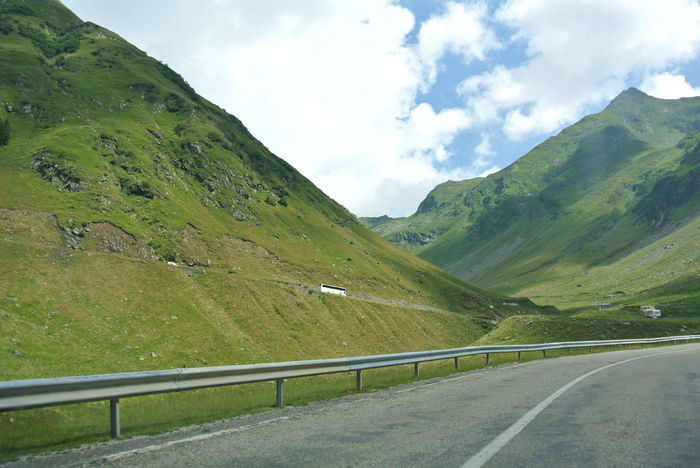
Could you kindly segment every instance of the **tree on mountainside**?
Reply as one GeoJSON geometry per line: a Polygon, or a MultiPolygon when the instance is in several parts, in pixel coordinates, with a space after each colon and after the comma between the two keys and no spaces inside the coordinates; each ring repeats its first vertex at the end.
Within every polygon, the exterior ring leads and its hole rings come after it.
{"type": "Polygon", "coordinates": [[[8,145],[10,136],[10,127],[8,118],[0,121],[0,146],[8,145]]]}

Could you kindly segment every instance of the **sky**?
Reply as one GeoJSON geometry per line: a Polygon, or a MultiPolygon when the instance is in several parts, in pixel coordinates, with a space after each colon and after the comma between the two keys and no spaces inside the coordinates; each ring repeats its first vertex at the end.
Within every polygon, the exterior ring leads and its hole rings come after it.
{"type": "Polygon", "coordinates": [[[700,0],[512,0],[490,1],[409,0],[61,0],[82,19],[106,27],[181,74],[198,93],[239,118],[273,153],[289,162],[331,197],[359,216],[407,216],[414,212],[427,193],[439,183],[487,175],[506,167],[541,142],[586,115],[600,111],[621,91],[633,86],[653,96],[668,99],[700,95],[700,0]]]}

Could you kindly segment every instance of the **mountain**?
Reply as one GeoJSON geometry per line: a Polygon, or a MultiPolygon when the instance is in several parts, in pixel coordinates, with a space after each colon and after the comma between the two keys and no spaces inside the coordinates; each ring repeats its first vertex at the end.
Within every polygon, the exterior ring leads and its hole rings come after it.
{"type": "Polygon", "coordinates": [[[359,217],[358,219],[362,224],[371,229],[375,228],[383,224],[394,220],[398,218],[391,218],[386,215],[376,217],[359,217]]]}
{"type": "Polygon", "coordinates": [[[398,248],[366,229],[345,209],[251,135],[240,120],[199,96],[181,76],[105,28],[80,20],[56,0],[3,0],[0,5],[0,279],[0,353],[3,357],[0,378],[5,379],[340,356],[466,345],[493,327],[498,320],[518,312],[536,313],[543,310],[525,299],[518,299],[518,307],[504,305],[515,300],[465,283],[398,248]],[[318,294],[319,283],[342,285],[354,296],[346,298],[318,294]]]}
{"type": "Polygon", "coordinates": [[[462,181],[448,181],[439,185],[429,193],[412,216],[404,218],[390,218],[386,216],[374,218],[358,218],[363,224],[391,242],[413,253],[417,253],[447,232],[466,208],[463,202],[465,194],[480,183],[484,178],[475,178],[462,181]]]}
{"type": "Polygon", "coordinates": [[[539,145],[510,166],[485,178],[439,184],[423,201],[415,214],[371,227],[382,236],[463,279],[508,294],[526,295],[536,301],[573,309],[609,303],[622,307],[655,302],[670,314],[692,315],[700,302],[698,257],[700,248],[700,97],[671,100],[656,99],[632,87],[619,95],[600,113],[588,116],[539,145]]]}

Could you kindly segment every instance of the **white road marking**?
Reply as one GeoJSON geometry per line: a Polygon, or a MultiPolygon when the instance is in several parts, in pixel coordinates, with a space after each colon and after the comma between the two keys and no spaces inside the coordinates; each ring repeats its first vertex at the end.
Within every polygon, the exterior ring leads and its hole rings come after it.
{"type": "Polygon", "coordinates": [[[409,388],[395,391],[394,393],[404,393],[413,391],[417,389],[421,389],[458,380],[461,380],[465,378],[474,377],[474,375],[470,374],[468,375],[464,375],[457,377],[451,378],[447,378],[431,383],[419,384],[409,388]]]}
{"type": "Polygon", "coordinates": [[[589,372],[571,381],[556,391],[529,411],[522,417],[466,462],[462,466],[462,468],[480,468],[486,463],[502,448],[528,425],[534,418],[551,404],[555,400],[570,388],[586,378],[597,373],[615,366],[641,359],[685,351],[686,350],[678,350],[661,353],[656,353],[637,357],[606,365],[589,372]]]}
{"type": "Polygon", "coordinates": [[[146,453],[159,450],[176,445],[184,443],[204,440],[220,436],[241,432],[269,424],[290,419],[287,417],[273,418],[275,419],[266,420],[256,424],[242,426],[240,427],[222,430],[215,432],[202,434],[182,439],[172,441],[161,444],[153,445],[121,452],[99,458],[105,462],[113,461],[131,456],[137,454],[146,453]]]}

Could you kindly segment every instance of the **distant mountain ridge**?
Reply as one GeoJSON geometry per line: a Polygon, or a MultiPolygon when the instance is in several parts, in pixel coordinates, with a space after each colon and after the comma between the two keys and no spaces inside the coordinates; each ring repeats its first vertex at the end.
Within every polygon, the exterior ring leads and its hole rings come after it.
{"type": "Polygon", "coordinates": [[[484,179],[450,182],[437,186],[422,203],[415,214],[371,227],[385,238],[460,277],[505,293],[531,295],[565,306],[603,301],[607,294],[623,288],[638,299],[660,300],[676,311],[698,300],[696,288],[668,286],[687,283],[700,273],[697,263],[700,236],[690,234],[700,223],[700,168],[698,161],[700,134],[700,97],[670,100],[656,99],[632,87],[615,98],[602,112],[585,118],[542,143],[508,167],[484,179]],[[631,264],[645,264],[642,272],[629,270],[631,264]],[[673,256],[665,245],[673,245],[673,256]]]}

